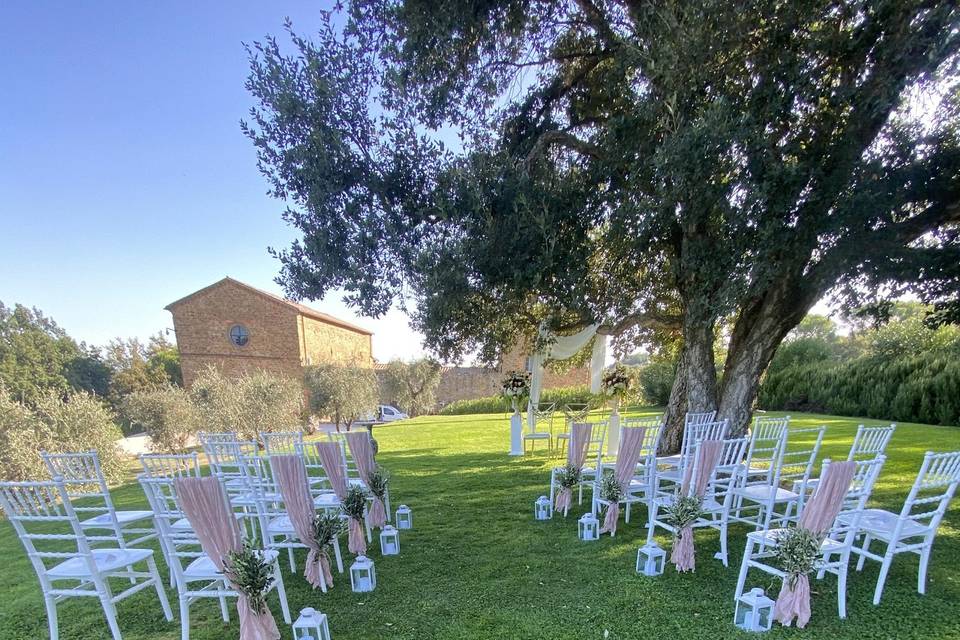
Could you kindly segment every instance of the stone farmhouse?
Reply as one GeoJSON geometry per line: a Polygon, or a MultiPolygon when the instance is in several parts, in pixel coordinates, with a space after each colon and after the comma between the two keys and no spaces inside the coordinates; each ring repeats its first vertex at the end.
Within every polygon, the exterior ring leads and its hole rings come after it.
{"type": "MultiPolygon", "coordinates": [[[[239,375],[246,371],[259,369],[300,379],[305,366],[324,364],[349,364],[382,370],[372,358],[372,332],[350,323],[227,277],[165,306],[172,315],[185,386],[190,386],[200,370],[212,365],[227,375],[239,375]]],[[[494,367],[444,367],[437,393],[438,406],[443,406],[455,401],[497,394],[500,381],[506,372],[528,368],[529,362],[522,348],[514,348],[494,367]]],[[[563,373],[545,371],[544,389],[590,383],[587,368],[575,368],[563,373]]]]}
{"type": "Polygon", "coordinates": [[[185,385],[189,386],[200,370],[211,364],[228,375],[238,375],[248,370],[259,369],[298,378],[302,376],[302,367],[320,364],[349,364],[372,367],[371,332],[350,323],[227,277],[170,304],[166,308],[172,314],[185,385]]]}

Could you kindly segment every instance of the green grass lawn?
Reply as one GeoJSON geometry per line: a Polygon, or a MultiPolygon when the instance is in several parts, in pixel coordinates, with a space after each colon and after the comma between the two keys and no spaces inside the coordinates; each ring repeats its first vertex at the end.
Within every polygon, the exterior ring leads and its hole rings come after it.
{"type": "MultiPolygon", "coordinates": [[[[311,590],[300,574],[292,575],[282,562],[291,610],[312,606],[328,614],[335,640],[538,638],[563,639],[614,638],[748,638],[733,628],[733,594],[746,530],[734,527],[731,536],[731,566],[726,569],[711,557],[718,548],[716,531],[697,532],[697,571],[680,576],[672,568],[656,579],[634,574],[635,552],[645,536],[643,508],[635,510],[630,525],[621,524],[616,537],[589,544],[577,541],[576,519],[584,509],[575,507],[569,518],[536,523],[532,516],[532,501],[548,490],[548,469],[559,461],[544,451],[522,458],[508,458],[508,422],[503,414],[420,418],[377,430],[379,461],[391,471],[394,507],[402,501],[414,508],[414,530],[402,532],[400,556],[381,558],[376,540],[370,552],[376,563],[378,586],[372,594],[352,594],[347,576],[335,575],[335,588],[326,595],[311,590]]],[[[813,582],[813,617],[806,630],[777,629],[773,636],[860,638],[960,638],[960,510],[955,506],[945,520],[935,543],[926,596],[916,594],[917,557],[899,556],[893,566],[880,607],[870,604],[879,566],[871,562],[861,574],[851,571],[847,621],[837,619],[835,577],[813,582]]],[[[0,523],[0,551],[6,566],[0,573],[0,639],[46,638],[46,621],[38,582],[10,525],[0,523]]],[[[960,428],[902,424],[895,435],[872,503],[898,511],[926,451],[960,450],[960,428]]],[[[179,622],[166,623],[154,594],[145,590],[118,605],[124,639],[179,639],[179,622]]],[[[95,599],[73,600],[60,605],[61,639],[92,639],[109,637],[101,610],[95,599]]],[[[794,414],[794,426],[828,425],[823,455],[844,458],[860,419],[794,414]]],[[[238,626],[233,603],[231,624],[222,623],[215,599],[192,606],[191,637],[200,640],[236,638],[238,626]]],[[[132,482],[114,492],[119,508],[147,507],[140,487],[132,482]]],[[[753,572],[746,585],[779,589],[768,576],[753,572]]],[[[276,596],[270,602],[285,639],[291,631],[282,624],[276,596]]],[[[170,600],[176,614],[176,590],[169,590],[170,600]]],[[[667,536],[658,534],[660,545],[669,548],[667,536]]],[[[300,572],[305,553],[298,555],[300,572]]]]}

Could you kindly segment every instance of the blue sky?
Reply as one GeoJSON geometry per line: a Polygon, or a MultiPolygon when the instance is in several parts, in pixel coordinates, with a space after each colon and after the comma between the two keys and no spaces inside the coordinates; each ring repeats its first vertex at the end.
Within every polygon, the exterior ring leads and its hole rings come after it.
{"type": "MultiPolygon", "coordinates": [[[[267,184],[257,170],[254,149],[238,128],[252,103],[243,86],[248,66],[242,43],[282,32],[284,18],[289,16],[300,33],[310,33],[319,23],[318,11],[328,3],[237,0],[229,2],[51,2],[43,0],[7,0],[0,4],[0,230],[0,301],[39,307],[77,338],[100,345],[115,336],[146,336],[173,325],[164,305],[226,275],[274,292],[279,263],[268,255],[267,246],[285,247],[296,234],[279,218],[284,205],[265,196],[267,184]]],[[[374,330],[374,355],[381,360],[420,354],[420,341],[397,311],[378,321],[355,316],[332,294],[324,300],[307,303],[374,330]]]]}

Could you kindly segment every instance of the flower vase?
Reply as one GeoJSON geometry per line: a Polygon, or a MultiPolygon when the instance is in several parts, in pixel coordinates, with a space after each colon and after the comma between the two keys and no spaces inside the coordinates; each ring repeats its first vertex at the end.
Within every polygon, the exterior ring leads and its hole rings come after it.
{"type": "Polygon", "coordinates": [[[609,456],[614,457],[617,455],[620,437],[620,421],[619,408],[620,398],[614,395],[612,402],[611,412],[608,429],[608,448],[607,452],[609,456]]]}
{"type": "Polygon", "coordinates": [[[514,456],[521,456],[524,454],[522,440],[522,418],[519,412],[516,399],[513,399],[512,404],[513,412],[510,419],[510,424],[511,442],[509,455],[514,456]]]}

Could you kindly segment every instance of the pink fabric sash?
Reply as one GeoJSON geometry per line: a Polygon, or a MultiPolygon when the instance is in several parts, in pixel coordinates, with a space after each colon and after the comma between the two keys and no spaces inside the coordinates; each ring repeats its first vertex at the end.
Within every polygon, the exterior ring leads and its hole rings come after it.
{"type": "MultiPolygon", "coordinates": [[[[174,483],[184,514],[192,525],[202,548],[218,570],[223,573],[234,589],[229,571],[224,571],[224,562],[229,552],[241,549],[243,544],[239,527],[232,510],[228,509],[226,496],[218,479],[214,477],[197,478],[176,478],[174,483]]],[[[255,613],[244,593],[239,592],[237,607],[240,624],[240,640],[277,640],[281,637],[273,615],[268,608],[263,614],[255,613]]]]}
{"type": "MultiPolygon", "coordinates": [[[[818,485],[816,492],[804,509],[799,520],[798,527],[807,529],[821,539],[829,531],[840,512],[856,470],[856,461],[844,462],[829,463],[818,485]]],[[[798,629],[805,627],[811,617],[810,591],[808,575],[797,575],[794,584],[790,586],[791,576],[785,577],[774,607],[774,619],[789,627],[795,617],[798,629]]]]}
{"type": "Polygon", "coordinates": [[[332,442],[319,442],[315,444],[318,456],[333,490],[338,499],[343,500],[347,492],[347,482],[343,462],[343,454],[339,444],[332,442]]]}
{"type": "Polygon", "coordinates": [[[359,555],[365,555],[367,547],[362,524],[357,518],[350,517],[348,523],[348,548],[350,552],[359,555]]]}
{"type": "MultiPolygon", "coordinates": [[[[352,432],[345,435],[352,456],[356,463],[361,480],[369,487],[370,483],[370,478],[376,469],[372,445],[369,434],[361,432],[352,432]]],[[[382,529],[386,523],[386,511],[383,501],[380,497],[373,495],[368,515],[370,526],[382,529]]]]}
{"type": "Polygon", "coordinates": [[[300,540],[308,549],[304,577],[314,588],[332,586],[332,574],[329,568],[329,560],[325,566],[323,560],[327,558],[326,551],[319,546],[313,536],[313,520],[315,516],[315,508],[311,497],[305,468],[301,459],[293,454],[286,456],[271,456],[270,462],[291,523],[300,540]]]}
{"type": "MultiPolygon", "coordinates": [[[[582,469],[586,456],[592,432],[592,423],[573,423],[571,431],[571,436],[567,456],[567,465],[582,469]]],[[[572,487],[560,487],[555,499],[555,509],[566,514],[572,503],[572,487]]]]}
{"type": "MultiPolygon", "coordinates": [[[[646,432],[646,427],[623,427],[621,431],[621,438],[614,470],[614,477],[621,487],[624,495],[629,488],[629,484],[635,473],[646,432]]],[[[619,502],[613,502],[608,507],[600,533],[609,532],[615,536],[620,511],[619,502]]],[[[598,477],[602,470],[597,469],[598,477]]]]}
{"type": "MultiPolygon", "coordinates": [[[[699,445],[696,464],[687,466],[682,484],[680,495],[692,495],[702,498],[706,491],[722,453],[723,445],[722,441],[716,440],[703,440],[699,445]],[[697,472],[695,478],[691,478],[693,471],[695,465],[697,472]]],[[[695,555],[693,527],[687,526],[678,532],[671,554],[671,560],[678,572],[695,571],[695,555]]]]}

